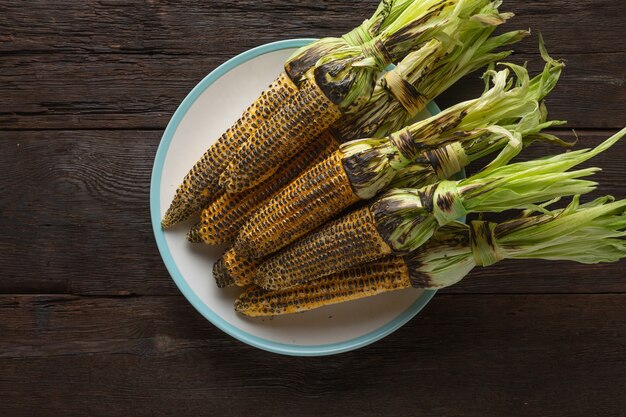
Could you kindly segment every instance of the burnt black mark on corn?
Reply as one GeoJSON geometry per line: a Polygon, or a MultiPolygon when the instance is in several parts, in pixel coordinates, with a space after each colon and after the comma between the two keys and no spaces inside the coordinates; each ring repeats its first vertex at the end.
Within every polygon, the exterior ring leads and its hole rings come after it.
{"type": "Polygon", "coordinates": [[[186,237],[189,242],[194,243],[201,243],[203,242],[202,235],[202,229],[203,225],[202,222],[197,222],[189,231],[186,237]]]}
{"type": "Polygon", "coordinates": [[[391,12],[395,0],[383,0],[379,7],[383,7],[377,17],[376,23],[372,25],[369,31],[373,36],[379,32],[382,25],[387,19],[391,12]]]}
{"type": "Polygon", "coordinates": [[[383,98],[376,101],[375,105],[378,109],[373,108],[371,102],[367,103],[365,107],[354,113],[342,116],[332,127],[328,129],[331,133],[339,142],[344,143],[351,140],[365,138],[373,135],[379,129],[381,125],[386,119],[390,106],[386,105],[391,101],[387,98],[383,98]],[[362,117],[368,113],[371,117],[362,117]]]}
{"type": "Polygon", "coordinates": [[[219,258],[217,262],[213,266],[213,275],[216,281],[216,283],[219,288],[223,288],[234,284],[234,279],[228,273],[225,267],[223,258],[219,258]]]}
{"type": "MultiPolygon", "coordinates": [[[[431,62],[429,66],[427,71],[423,71],[420,76],[411,83],[408,84],[412,86],[417,86],[421,85],[424,81],[429,79],[430,76],[438,71],[446,63],[441,64],[442,59],[443,61],[443,56],[436,56],[431,62]]],[[[435,49],[427,54],[423,59],[424,61],[429,60],[431,56],[440,53],[435,49]]],[[[421,98],[425,102],[429,100],[427,96],[420,94],[421,98]]]]}
{"type": "Polygon", "coordinates": [[[348,177],[351,186],[354,191],[359,189],[363,186],[370,184],[378,174],[375,169],[369,168],[373,165],[378,165],[378,161],[382,156],[379,150],[373,148],[348,156],[344,156],[341,161],[345,172],[348,177]]]}
{"type": "Polygon", "coordinates": [[[404,105],[407,103],[411,103],[411,106],[407,106],[409,107],[416,108],[421,107],[421,103],[426,102],[427,98],[421,93],[417,90],[415,86],[406,80],[407,79],[401,78],[401,88],[397,88],[392,91],[400,103],[404,105]]]}
{"type": "Polygon", "coordinates": [[[490,224],[486,222],[482,222],[474,229],[476,233],[482,236],[484,236],[484,240],[489,247],[495,249],[495,244],[489,225],[490,224]]]}
{"type": "Polygon", "coordinates": [[[280,106],[285,98],[291,96],[295,91],[293,84],[287,78],[286,74],[281,74],[257,99],[229,129],[207,150],[186,175],[176,192],[174,200],[168,209],[162,223],[164,229],[183,220],[207,204],[218,195],[221,190],[219,183],[219,175],[227,165],[229,160],[256,129],[259,121],[263,120],[280,106]]]}
{"type": "Polygon", "coordinates": [[[442,165],[443,167],[442,160],[448,162],[449,159],[447,153],[441,148],[437,148],[430,151],[426,152],[426,156],[431,167],[437,172],[442,172],[442,165]]]}
{"type": "Polygon", "coordinates": [[[316,139],[281,168],[278,174],[274,175],[270,178],[257,186],[236,194],[225,194],[203,211],[203,219],[206,223],[203,236],[205,241],[213,243],[224,243],[234,240],[246,222],[260,206],[304,171],[322,161],[338,148],[338,142],[330,135],[322,132],[316,139]]]}
{"type": "Polygon", "coordinates": [[[442,141],[438,136],[444,132],[446,132],[456,127],[461,123],[467,112],[463,111],[458,114],[451,113],[449,114],[444,113],[431,123],[425,124],[413,132],[413,137],[424,146],[429,148],[443,146],[446,142],[455,141],[459,137],[455,137],[455,133],[450,134],[446,141],[442,141]]]}
{"type": "MultiPolygon", "coordinates": [[[[400,199],[384,198],[374,202],[370,206],[370,210],[374,218],[377,231],[384,241],[389,244],[392,240],[391,236],[394,234],[401,225],[409,221],[404,215],[407,208],[406,203],[400,199]]],[[[418,223],[423,221],[423,216],[412,214],[410,223],[418,223]]],[[[400,243],[404,242],[408,236],[407,234],[394,237],[394,240],[400,243]]]]}
{"type": "MultiPolygon", "coordinates": [[[[472,250],[475,250],[477,247],[480,250],[484,249],[484,245],[481,249],[480,243],[484,243],[492,252],[496,253],[497,249],[496,243],[493,236],[491,227],[494,224],[484,221],[472,221],[470,229],[470,239],[472,250]]],[[[484,265],[484,262],[477,262],[478,265],[484,265]]],[[[483,253],[481,251],[479,254],[483,253]]],[[[490,262],[490,264],[494,262],[490,262]]]]}
{"type": "Polygon", "coordinates": [[[314,71],[315,82],[321,90],[332,103],[339,105],[350,91],[355,81],[355,70],[349,70],[347,69],[354,60],[353,57],[348,59],[342,59],[334,60],[326,64],[317,67],[314,71]],[[343,71],[348,71],[345,75],[336,80],[336,77],[343,71]]]}
{"type": "Polygon", "coordinates": [[[253,315],[276,314],[283,314],[291,312],[304,311],[334,303],[352,300],[381,293],[410,287],[407,268],[402,259],[388,255],[370,263],[364,264],[319,278],[309,283],[277,291],[266,291],[252,287],[247,289],[240,297],[242,307],[239,311],[245,310],[253,315]]]}
{"type": "Polygon", "coordinates": [[[301,79],[308,70],[315,65],[318,60],[332,51],[337,48],[334,42],[330,45],[322,40],[313,44],[305,51],[300,55],[285,64],[284,70],[294,83],[298,84],[301,79]]]}
{"type": "Polygon", "coordinates": [[[415,260],[406,260],[408,257],[404,257],[408,267],[409,271],[409,278],[412,287],[417,288],[432,288],[434,285],[432,278],[430,275],[424,272],[420,271],[422,264],[415,260]]]}
{"type": "Polygon", "coordinates": [[[375,226],[375,222],[370,211],[366,208],[353,211],[327,224],[271,257],[258,267],[255,283],[265,288],[273,290],[288,287],[301,282],[322,276],[376,259],[389,253],[391,248],[383,241],[375,226]]]}
{"type": "MultiPolygon", "coordinates": [[[[389,49],[391,49],[398,45],[415,38],[425,31],[421,26],[429,21],[431,18],[440,13],[449,2],[448,0],[442,0],[442,1],[433,5],[427,13],[420,18],[412,21],[412,22],[390,36],[387,42],[389,49]]],[[[417,49],[420,45],[416,45],[413,49],[417,49]]],[[[400,52],[407,52],[405,51],[397,51],[400,52]]],[[[400,57],[394,57],[395,59],[400,57]]]]}
{"type": "Polygon", "coordinates": [[[524,218],[515,219],[500,223],[495,227],[494,234],[496,239],[500,238],[514,231],[528,227],[544,223],[554,219],[555,218],[551,216],[548,215],[544,216],[535,216],[524,218]]]}
{"type": "Polygon", "coordinates": [[[420,199],[422,206],[429,212],[433,212],[433,198],[436,187],[432,186],[433,187],[426,187],[425,189],[418,191],[418,195],[420,199]]]}
{"type": "Polygon", "coordinates": [[[451,209],[454,202],[454,196],[448,193],[444,193],[446,194],[441,194],[437,196],[437,198],[436,205],[443,211],[448,211],[451,209]]]}
{"type": "Polygon", "coordinates": [[[227,171],[223,173],[221,181],[228,183],[229,192],[234,192],[249,188],[262,182],[269,177],[284,163],[296,154],[341,116],[337,106],[333,105],[315,83],[308,81],[302,84],[297,93],[274,114],[271,119],[266,121],[263,127],[257,130],[248,142],[243,145],[239,150],[236,158],[231,161],[227,171]]]}
{"type": "Polygon", "coordinates": [[[382,211],[378,211],[374,209],[372,209],[374,216],[377,230],[381,237],[388,243],[391,237],[391,236],[395,230],[399,227],[403,220],[400,216],[386,214],[382,211]]]}
{"type": "Polygon", "coordinates": [[[369,43],[363,45],[363,51],[364,55],[370,56],[374,57],[377,61],[380,66],[385,66],[392,61],[392,57],[389,50],[385,47],[387,46],[379,39],[377,38],[369,43]]]}
{"type": "Polygon", "coordinates": [[[397,133],[389,136],[391,142],[405,158],[412,161],[424,152],[426,148],[421,142],[415,141],[413,135],[407,130],[409,129],[405,129],[397,133]]]}

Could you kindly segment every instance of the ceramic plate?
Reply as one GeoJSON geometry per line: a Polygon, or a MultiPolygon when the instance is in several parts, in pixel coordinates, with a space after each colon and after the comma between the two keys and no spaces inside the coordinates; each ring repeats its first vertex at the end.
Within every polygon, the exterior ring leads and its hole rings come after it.
{"type": "MultiPolygon", "coordinates": [[[[382,338],[399,328],[419,312],[433,296],[436,291],[405,290],[297,314],[270,318],[248,318],[234,312],[233,303],[239,292],[237,288],[217,289],[212,276],[212,267],[225,248],[187,243],[185,234],[195,220],[190,220],[165,232],[160,229],[160,221],[174,195],[177,186],[189,169],[203,153],[241,114],[263,89],[267,87],[281,71],[283,63],[295,49],[308,43],[313,39],[294,39],[267,44],[247,51],[229,60],[214,70],[197,85],[181,103],[166,128],[156,155],[152,174],[150,198],[152,223],[158,247],[168,271],[183,294],[200,313],[216,326],[237,339],[256,347],[281,354],[307,356],[335,354],[359,348],[382,338]]],[[[431,103],[422,117],[439,112],[436,106],[431,103]]]]}

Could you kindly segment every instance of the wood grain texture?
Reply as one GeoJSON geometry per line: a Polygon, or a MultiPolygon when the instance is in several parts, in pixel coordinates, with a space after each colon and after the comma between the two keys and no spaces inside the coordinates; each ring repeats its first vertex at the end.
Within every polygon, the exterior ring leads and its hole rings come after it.
{"type": "MultiPolygon", "coordinates": [[[[27,55],[5,56],[0,63],[0,129],[57,129],[164,128],[179,104],[193,87],[214,68],[234,55],[221,51],[211,56],[181,56],[128,54],[70,55],[27,55]]],[[[567,66],[556,89],[549,96],[547,102],[551,117],[568,120],[569,126],[579,128],[619,128],[626,122],[623,118],[623,104],[626,100],[625,76],[626,52],[600,55],[592,58],[583,54],[568,55],[560,53],[555,44],[555,57],[565,58],[567,66]]],[[[484,88],[478,72],[468,76],[435,101],[444,108],[464,99],[478,97],[484,88]]],[[[510,60],[521,64],[528,60],[534,75],[542,67],[539,55],[518,54],[510,60]]],[[[536,47],[536,38],[523,41],[532,47],[536,47]]]]}
{"type": "MultiPolygon", "coordinates": [[[[359,24],[374,11],[378,2],[374,0],[326,0],[318,2],[279,0],[260,2],[252,0],[229,1],[225,0],[173,2],[165,0],[137,1],[130,2],[115,0],[89,0],[79,3],[63,0],[46,1],[26,0],[18,3],[3,2],[0,19],[1,37],[0,51],[15,54],[50,53],[94,54],[109,53],[150,53],[208,55],[225,49],[244,50],[261,43],[292,37],[336,36],[346,32],[359,24]]],[[[586,53],[593,54],[626,50],[626,40],[620,35],[623,30],[621,19],[625,5],[612,0],[583,0],[576,2],[561,0],[541,0],[527,1],[509,0],[500,9],[513,12],[517,15],[510,25],[541,31],[547,39],[558,39],[560,53],[586,53]]]]}
{"type": "MultiPolygon", "coordinates": [[[[0,132],[0,178],[13,179],[3,182],[0,192],[0,262],[3,270],[0,292],[9,293],[131,294],[179,294],[164,267],[154,242],[149,213],[149,185],[152,163],[161,132],[112,130],[108,131],[58,131],[0,132]]],[[[626,292],[626,281],[622,279],[625,261],[616,264],[588,266],[578,264],[523,261],[506,261],[489,268],[477,268],[466,280],[446,291],[491,293],[512,292],[626,292]]],[[[611,150],[584,165],[601,165],[605,169],[595,176],[602,186],[589,197],[611,194],[626,199],[626,141],[621,141],[611,150]]],[[[609,136],[612,132],[580,132],[579,145],[592,146],[609,136]]],[[[528,158],[561,151],[554,147],[537,145],[527,149],[522,156],[528,158]]],[[[573,139],[571,133],[563,132],[563,138],[573,139]]]]}
{"type": "MultiPolygon", "coordinates": [[[[52,129],[164,128],[172,113],[191,88],[219,64],[248,48],[272,41],[296,37],[338,36],[356,25],[375,8],[375,1],[345,2],[337,0],[319,3],[278,1],[264,2],[230,2],[226,1],[173,3],[160,1],[142,2],[38,2],[33,0],[6,6],[0,16],[0,104],[0,128],[15,129],[47,128],[52,129]]],[[[550,49],[555,56],[566,60],[568,65],[561,82],[548,101],[553,116],[570,120],[571,126],[579,128],[618,128],[624,124],[622,108],[626,98],[626,37],[618,35],[622,29],[623,4],[613,0],[570,2],[554,1],[510,2],[510,9],[519,15],[502,29],[527,28],[542,32],[550,49]]],[[[482,87],[474,75],[470,80],[455,86],[440,101],[446,106],[461,98],[473,97],[482,87]]],[[[530,61],[533,67],[538,67],[537,36],[518,44],[516,62],[530,61]]]]}
{"type": "Polygon", "coordinates": [[[625,295],[466,296],[437,295],[422,313],[389,337],[357,352],[319,358],[293,358],[263,352],[232,339],[205,321],[180,297],[87,298],[43,295],[0,297],[0,398],[0,413],[9,416],[53,415],[76,416],[90,415],[127,416],[130,409],[137,416],[189,414],[231,416],[328,416],[341,415],[454,416],[619,416],[622,411],[626,378],[625,342],[626,314],[625,295]]]}
{"type": "MultiPolygon", "coordinates": [[[[194,85],[225,60],[252,47],[279,39],[338,35],[352,28],[373,11],[377,0],[268,1],[87,0],[81,3],[64,0],[11,2],[0,0],[0,416],[143,416],[200,415],[235,416],[513,416],[624,416],[626,377],[626,261],[611,265],[583,266],[572,263],[509,261],[474,271],[460,283],[439,293],[418,316],[386,339],[354,352],[323,358],[285,358],[252,348],[226,335],[202,318],[176,289],[157,251],[149,220],[149,183],[153,160],[162,132],[175,109],[194,85]]],[[[528,28],[542,32],[552,55],[567,62],[561,81],[547,101],[551,117],[565,119],[579,131],[580,147],[596,144],[626,123],[623,110],[626,99],[626,53],[625,4],[617,0],[506,0],[502,8],[518,15],[501,30],[528,28]]],[[[605,169],[595,177],[603,183],[593,196],[610,193],[626,199],[626,141],[593,161],[605,169]]],[[[474,73],[436,100],[443,107],[479,94],[483,86],[474,73]]],[[[534,36],[517,45],[514,62],[528,61],[533,72],[541,67],[534,36]]],[[[538,145],[525,151],[522,160],[555,149],[538,145]]]]}

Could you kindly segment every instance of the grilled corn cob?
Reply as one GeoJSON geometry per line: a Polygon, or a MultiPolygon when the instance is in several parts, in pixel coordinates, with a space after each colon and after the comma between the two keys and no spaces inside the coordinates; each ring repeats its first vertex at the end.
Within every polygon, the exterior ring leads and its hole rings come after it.
{"type": "Polygon", "coordinates": [[[563,196],[587,193],[595,188],[596,182],[579,179],[597,172],[598,168],[590,168],[573,171],[568,170],[609,148],[626,133],[626,127],[592,150],[581,150],[557,155],[553,157],[501,166],[491,166],[473,176],[461,181],[444,181],[419,189],[393,189],[377,199],[367,207],[352,212],[334,221],[301,239],[265,261],[257,268],[255,283],[268,290],[283,289],[363,263],[374,260],[391,253],[401,253],[418,249],[441,227],[471,212],[499,212],[563,196]]]}
{"type": "Polygon", "coordinates": [[[189,241],[211,244],[229,243],[233,241],[248,218],[261,204],[277,192],[285,185],[304,170],[318,163],[323,160],[338,148],[339,144],[332,135],[322,134],[301,153],[286,164],[278,174],[256,187],[236,194],[224,193],[216,200],[203,210],[201,216],[201,220],[188,234],[189,241]]]}
{"type": "Polygon", "coordinates": [[[219,174],[227,162],[229,155],[234,155],[239,146],[251,135],[259,124],[267,115],[275,111],[285,98],[295,93],[297,87],[284,72],[270,85],[244,113],[204,154],[185,177],[177,189],[173,201],[162,219],[161,226],[167,228],[183,220],[201,208],[203,204],[216,196],[219,190],[219,174]]]}
{"type": "Polygon", "coordinates": [[[414,0],[392,0],[381,2],[371,19],[365,21],[359,26],[341,38],[323,38],[297,50],[285,63],[284,70],[277,78],[252,104],[243,114],[204,154],[185,177],[177,189],[173,200],[162,220],[162,227],[167,228],[183,220],[198,210],[216,197],[220,189],[219,182],[219,175],[242,144],[249,139],[258,128],[290,98],[294,96],[307,71],[321,58],[332,51],[369,42],[375,36],[389,26],[414,0]]]}
{"type": "Polygon", "coordinates": [[[307,73],[307,78],[299,87],[298,93],[256,131],[249,141],[243,144],[220,177],[220,184],[229,192],[237,192],[260,183],[270,176],[287,160],[323,131],[329,127],[343,114],[353,113],[367,102],[372,93],[377,74],[389,64],[400,59],[413,48],[427,41],[453,21],[458,13],[457,3],[474,5],[473,1],[445,0],[423,0],[412,4],[388,27],[376,38],[358,47],[343,48],[320,59],[313,70],[307,73]]]}
{"type": "Polygon", "coordinates": [[[323,306],[375,295],[382,293],[409,287],[408,271],[401,258],[391,256],[374,262],[318,279],[305,285],[277,292],[270,292],[253,285],[248,287],[235,302],[235,310],[249,316],[266,316],[292,313],[309,310],[323,306]]]}
{"type": "Polygon", "coordinates": [[[577,195],[565,209],[547,211],[545,206],[540,207],[541,212],[535,216],[531,209],[520,217],[499,224],[482,221],[473,221],[470,225],[454,222],[438,231],[431,240],[415,251],[403,256],[388,256],[373,262],[316,279],[302,286],[278,291],[268,291],[255,287],[248,288],[235,302],[236,311],[251,316],[263,316],[293,313],[410,287],[436,289],[450,286],[464,278],[476,266],[489,266],[503,259],[529,259],[570,260],[582,263],[615,262],[626,256],[626,200],[614,202],[612,197],[604,197],[579,206],[577,195]]]}
{"type": "Polygon", "coordinates": [[[251,258],[258,258],[268,255],[318,227],[355,202],[371,198],[388,186],[418,188],[449,177],[471,162],[501,148],[506,148],[498,159],[511,158],[524,145],[538,139],[557,141],[553,136],[540,133],[542,129],[562,122],[546,122],[547,112],[540,102],[554,86],[563,65],[550,59],[543,73],[530,80],[525,68],[513,67],[518,74],[519,84],[514,87],[507,68],[496,73],[489,69],[486,78],[494,78],[494,86],[484,92],[482,96],[397,132],[384,139],[363,139],[347,143],[326,159],[302,174],[267,201],[244,225],[235,244],[239,252],[251,258]],[[441,147],[422,152],[440,141],[444,144],[452,139],[457,141],[441,147]],[[483,117],[477,118],[475,113],[480,113],[483,117]]]}

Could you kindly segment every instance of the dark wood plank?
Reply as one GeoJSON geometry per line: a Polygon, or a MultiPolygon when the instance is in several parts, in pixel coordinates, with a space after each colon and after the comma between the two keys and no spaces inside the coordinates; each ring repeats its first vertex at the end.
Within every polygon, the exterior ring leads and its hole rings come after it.
{"type": "MultiPolygon", "coordinates": [[[[174,2],[155,0],[148,2],[103,1],[89,0],[80,3],[64,0],[43,2],[28,0],[24,2],[3,4],[0,16],[0,52],[15,54],[46,53],[96,54],[103,53],[154,53],[202,55],[211,55],[218,51],[226,51],[234,53],[273,40],[297,37],[337,36],[348,31],[370,15],[376,7],[377,0],[302,2],[279,0],[259,2],[253,0],[231,1],[225,0],[174,2]]],[[[515,12],[517,17],[508,25],[540,31],[563,53],[611,53],[626,50],[621,17],[624,12],[623,3],[612,0],[583,0],[576,2],[561,0],[526,1],[507,0],[501,9],[515,12]]]]}
{"type": "MultiPolygon", "coordinates": [[[[231,56],[225,51],[209,56],[156,56],[111,54],[83,56],[77,55],[33,55],[4,57],[0,63],[0,129],[116,128],[164,128],[179,104],[190,90],[208,73],[231,56]],[[32,74],[37,74],[38,80],[33,84],[32,74]]],[[[549,97],[547,104],[552,117],[567,120],[569,126],[579,128],[622,128],[623,104],[626,100],[626,89],[623,85],[623,68],[626,63],[626,53],[601,54],[591,59],[585,54],[561,55],[555,47],[555,56],[567,58],[567,67],[558,86],[549,97]]],[[[484,84],[477,73],[469,76],[448,91],[437,101],[443,108],[465,99],[479,97],[484,84]]],[[[533,71],[538,71],[543,63],[538,55],[519,54],[510,60],[520,63],[530,60],[533,71]]],[[[525,41],[534,46],[536,39],[525,41]]]]}
{"type": "MultiPolygon", "coordinates": [[[[626,376],[626,285],[623,261],[614,265],[583,266],[572,263],[509,261],[475,271],[459,284],[439,293],[420,315],[386,339],[355,352],[324,358],[291,358],[260,351],[227,336],[201,317],[176,289],[155,247],[149,217],[149,184],[152,162],[163,129],[181,100],[200,79],[226,59],[259,44],[286,38],[337,35],[352,28],[373,11],[377,0],[303,2],[283,1],[94,1],[28,1],[0,3],[0,295],[0,416],[118,416],[138,415],[301,416],[367,415],[426,416],[624,416],[626,376]]],[[[580,129],[581,146],[597,143],[624,124],[626,45],[623,2],[612,0],[507,0],[502,8],[518,15],[505,29],[530,27],[543,33],[551,54],[568,62],[562,81],[548,100],[551,117],[570,120],[569,126],[580,129]]],[[[593,196],[609,193],[625,199],[626,141],[593,161],[606,169],[596,177],[602,184],[593,196]]],[[[437,100],[443,107],[477,94],[482,86],[474,74],[437,100]]],[[[540,68],[535,37],[516,46],[515,62],[528,61],[532,70],[540,68]]],[[[529,149],[525,157],[536,156],[552,148],[540,146],[529,149]]]]}
{"type": "Polygon", "coordinates": [[[3,185],[0,200],[0,230],[4,289],[14,292],[90,293],[94,290],[109,294],[133,292],[150,293],[172,293],[176,290],[163,265],[155,244],[150,222],[149,203],[149,187],[152,164],[161,132],[114,131],[58,132],[43,131],[26,134],[3,132],[0,139],[3,185]]]}
{"type": "MultiPolygon", "coordinates": [[[[351,28],[374,9],[375,1],[360,2],[358,6],[337,1],[329,1],[317,6],[276,0],[271,2],[187,2],[183,5],[163,2],[89,2],[78,5],[72,2],[31,2],[5,7],[4,13],[0,13],[0,33],[4,33],[0,47],[0,128],[11,129],[50,128],[163,128],[180,102],[195,84],[220,63],[246,49],[269,41],[304,36],[337,35],[351,28]]],[[[622,123],[622,108],[626,98],[623,69],[626,64],[626,41],[621,20],[622,3],[610,0],[586,2],[532,2],[510,1],[509,8],[519,14],[507,27],[514,28],[531,28],[542,31],[553,54],[567,60],[568,66],[561,83],[548,102],[555,117],[569,120],[571,126],[579,128],[620,128],[622,123]],[[581,37],[580,27],[594,27],[581,37]]],[[[453,89],[441,99],[441,104],[448,105],[462,98],[472,97],[480,91],[480,84],[474,76],[453,89]]],[[[539,63],[535,38],[519,43],[517,62],[530,61],[535,68],[539,63]]]]}
{"type": "MultiPolygon", "coordinates": [[[[162,132],[156,131],[57,131],[25,132],[0,132],[0,178],[6,179],[0,187],[0,264],[4,273],[0,285],[0,292],[11,293],[132,294],[179,294],[164,267],[155,245],[149,217],[149,183],[153,158],[162,132]]],[[[570,263],[557,263],[522,261],[506,261],[489,268],[478,269],[462,282],[448,290],[452,292],[626,292],[623,270],[625,261],[613,265],[586,266],[570,263]]],[[[615,152],[608,152],[587,163],[602,166],[605,170],[595,176],[602,186],[589,197],[610,194],[623,199],[626,180],[626,141],[616,144],[615,152]]],[[[593,146],[612,132],[582,132],[580,136],[581,145],[593,146]]],[[[525,158],[555,152],[555,148],[537,145],[525,151],[525,158]]]]}
{"type": "Polygon", "coordinates": [[[313,358],[286,357],[255,350],[225,335],[203,319],[181,297],[90,298],[43,296],[0,296],[0,413],[16,417],[36,415],[45,416],[127,416],[130,409],[134,415],[154,416],[184,414],[232,416],[316,416],[353,415],[441,416],[445,415],[484,416],[619,416],[623,413],[625,378],[626,295],[508,296],[438,295],[419,315],[391,336],[359,351],[329,357],[313,358]]]}

